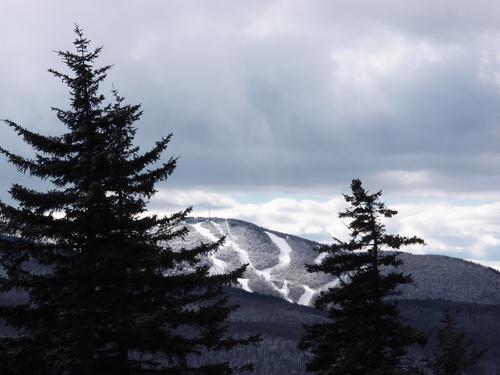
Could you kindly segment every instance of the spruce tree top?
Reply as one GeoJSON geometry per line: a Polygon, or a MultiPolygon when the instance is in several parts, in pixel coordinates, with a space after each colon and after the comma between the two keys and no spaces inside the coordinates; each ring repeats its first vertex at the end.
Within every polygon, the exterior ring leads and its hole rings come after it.
{"type": "Polygon", "coordinates": [[[348,228],[351,234],[347,242],[334,238],[334,244],[321,246],[318,250],[327,254],[319,264],[305,265],[309,272],[323,272],[333,275],[336,281],[335,286],[321,292],[315,301],[315,307],[328,310],[331,321],[307,326],[299,348],[310,351],[313,355],[307,366],[308,371],[324,374],[369,375],[389,375],[404,374],[414,370],[410,360],[406,361],[409,346],[416,343],[423,344],[426,338],[414,329],[401,323],[398,310],[394,299],[387,298],[399,293],[399,287],[411,282],[411,276],[398,271],[401,261],[395,251],[406,245],[423,244],[423,240],[415,236],[407,237],[396,234],[387,234],[383,220],[394,216],[397,212],[388,208],[380,201],[381,191],[371,194],[364,189],[360,180],[356,179],[351,182],[351,194],[345,194],[344,197],[349,206],[338,214],[341,219],[349,219],[348,228]]]}
{"type": "Polygon", "coordinates": [[[326,272],[340,278],[347,272],[362,271],[368,262],[372,267],[389,266],[398,267],[402,262],[397,258],[397,254],[389,252],[381,252],[385,250],[399,250],[405,246],[417,244],[425,245],[424,240],[416,236],[408,237],[397,234],[387,234],[382,219],[392,217],[398,213],[396,210],[388,209],[384,203],[380,201],[382,190],[371,194],[363,188],[361,180],[355,178],[351,184],[352,195],[343,194],[345,200],[350,206],[338,214],[339,218],[351,219],[347,225],[350,232],[350,240],[345,242],[333,236],[334,244],[321,246],[319,250],[335,256],[325,258],[320,264],[308,265],[307,269],[311,272],[326,272]]]}

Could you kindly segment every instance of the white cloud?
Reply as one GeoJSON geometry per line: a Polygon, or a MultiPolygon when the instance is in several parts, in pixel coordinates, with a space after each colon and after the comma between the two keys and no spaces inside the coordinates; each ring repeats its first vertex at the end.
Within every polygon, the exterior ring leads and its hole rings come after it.
{"type": "Polygon", "coordinates": [[[344,206],[343,198],[333,198],[323,201],[308,199],[301,200],[294,198],[276,198],[260,203],[241,203],[227,195],[200,191],[173,191],[161,191],[157,198],[153,200],[151,206],[153,211],[165,213],[171,212],[193,204],[193,216],[207,216],[210,208],[210,214],[215,217],[242,219],[275,230],[319,240],[327,241],[331,235],[342,236],[346,234],[345,227],[337,218],[337,213],[344,206]]]}
{"type": "MultiPolygon", "coordinates": [[[[411,252],[424,253],[438,253],[481,261],[499,261],[500,255],[500,228],[500,201],[473,205],[461,203],[452,203],[437,199],[432,202],[423,201],[393,205],[387,204],[400,212],[387,223],[388,231],[408,235],[418,235],[426,241],[427,246],[410,248],[411,252]]],[[[212,216],[246,220],[267,228],[329,243],[332,236],[346,239],[348,232],[345,223],[340,220],[336,214],[347,205],[341,196],[318,199],[275,198],[259,203],[242,203],[226,194],[197,191],[160,192],[160,199],[153,202],[153,210],[161,212],[169,212],[194,203],[194,216],[207,216],[209,206],[212,216]]]]}
{"type": "Polygon", "coordinates": [[[230,207],[234,207],[237,203],[235,200],[225,195],[216,193],[211,193],[198,190],[161,190],[155,195],[153,203],[155,206],[164,207],[204,206],[217,208],[218,209],[226,209],[230,207]]]}
{"type": "Polygon", "coordinates": [[[474,205],[456,204],[446,202],[402,204],[395,207],[399,212],[392,227],[401,232],[416,234],[422,236],[428,244],[430,251],[454,254],[461,257],[467,256],[476,259],[487,259],[493,256],[500,260],[500,202],[494,202],[474,205]]]}
{"type": "Polygon", "coordinates": [[[330,55],[337,67],[335,74],[338,81],[346,84],[367,85],[374,84],[379,80],[404,73],[410,75],[423,65],[441,62],[446,51],[422,39],[413,40],[398,32],[385,30],[381,32],[364,36],[361,40],[352,42],[349,46],[332,51],[330,55]]]}

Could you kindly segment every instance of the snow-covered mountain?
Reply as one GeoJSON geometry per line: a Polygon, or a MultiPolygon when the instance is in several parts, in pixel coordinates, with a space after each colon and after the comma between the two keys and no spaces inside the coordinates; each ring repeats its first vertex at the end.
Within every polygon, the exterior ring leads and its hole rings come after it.
{"type": "MultiPolygon", "coordinates": [[[[322,290],[335,285],[336,281],[328,275],[307,272],[303,265],[321,261],[321,255],[314,249],[320,244],[299,237],[266,229],[242,220],[211,218],[190,218],[186,223],[190,230],[182,246],[193,245],[200,242],[213,241],[226,236],[225,244],[218,252],[211,254],[208,260],[211,266],[211,272],[218,273],[232,269],[242,264],[249,264],[244,278],[239,279],[240,287],[246,291],[276,296],[301,305],[310,305],[316,295],[322,290]]],[[[404,287],[402,297],[406,299],[439,299],[459,302],[489,304],[500,304],[500,272],[473,263],[450,257],[431,255],[416,255],[401,253],[405,271],[413,275],[416,284],[404,287]]]]}
{"type": "MultiPolygon", "coordinates": [[[[228,321],[229,332],[238,336],[261,334],[263,339],[259,346],[238,347],[232,351],[207,352],[193,359],[201,364],[212,361],[223,362],[228,361],[236,366],[251,361],[255,366],[254,375],[305,375],[305,364],[308,355],[296,349],[303,332],[303,325],[324,321],[326,313],[303,305],[310,304],[316,294],[323,289],[336,284],[328,275],[311,274],[306,271],[304,265],[322,260],[314,249],[318,243],[294,236],[266,229],[244,221],[229,219],[189,218],[186,223],[190,231],[184,240],[172,246],[188,248],[200,242],[214,241],[225,235],[226,239],[225,246],[207,259],[213,273],[224,272],[245,263],[249,265],[246,273],[240,281],[240,289],[230,288],[226,290],[231,304],[239,305],[228,321]]],[[[458,326],[478,349],[488,349],[479,366],[470,375],[489,375],[500,374],[500,301],[500,272],[472,263],[449,257],[429,255],[414,255],[401,253],[406,271],[412,274],[415,280],[415,286],[405,287],[399,307],[403,321],[421,330],[429,337],[429,343],[425,349],[413,348],[416,358],[429,357],[437,344],[436,335],[444,310],[448,310],[457,321],[458,326]]],[[[0,295],[0,306],[22,301],[25,297],[22,292],[13,292],[0,295]]],[[[12,335],[16,332],[0,323],[0,335],[12,335]]]]}

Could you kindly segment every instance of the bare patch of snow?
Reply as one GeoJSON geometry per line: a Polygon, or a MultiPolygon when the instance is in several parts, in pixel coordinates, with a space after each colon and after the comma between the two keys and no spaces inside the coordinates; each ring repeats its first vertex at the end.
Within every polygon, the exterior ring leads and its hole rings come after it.
{"type": "Polygon", "coordinates": [[[278,247],[280,251],[279,258],[279,262],[277,266],[274,267],[277,268],[283,268],[289,265],[291,261],[291,259],[290,255],[292,251],[292,250],[288,243],[283,238],[279,237],[272,233],[266,231],[265,233],[267,234],[274,244],[278,247]]]}
{"type": "Polygon", "coordinates": [[[248,292],[253,293],[249,286],[249,279],[247,278],[238,278],[237,280],[241,285],[242,289],[248,292]]]}
{"type": "Polygon", "coordinates": [[[221,225],[213,221],[210,221],[219,232],[220,234],[224,234],[224,233],[223,229],[221,225]]]}
{"type": "Polygon", "coordinates": [[[271,287],[281,294],[287,301],[292,302],[292,301],[289,297],[289,292],[288,281],[284,280],[281,288],[276,287],[273,282],[273,278],[271,274],[273,270],[288,267],[291,261],[290,253],[293,252],[291,248],[285,240],[269,232],[265,232],[269,237],[274,244],[279,248],[280,252],[278,262],[278,264],[274,266],[266,268],[262,270],[258,270],[253,267],[256,273],[267,281],[271,287]]]}
{"type": "Polygon", "coordinates": [[[211,241],[217,242],[219,239],[214,235],[212,233],[209,229],[205,228],[202,226],[202,222],[198,222],[200,223],[193,224],[192,227],[199,233],[204,237],[205,237],[211,241]]]}
{"type": "Polygon", "coordinates": [[[304,292],[300,297],[297,302],[297,304],[309,306],[311,303],[313,297],[316,293],[316,291],[308,286],[304,284],[303,283],[304,292]]]}
{"type": "Polygon", "coordinates": [[[226,270],[228,263],[215,257],[214,255],[211,255],[210,258],[212,262],[212,266],[210,270],[211,273],[214,274],[224,274],[226,270]]]}
{"type": "Polygon", "coordinates": [[[291,260],[290,255],[292,251],[291,247],[288,244],[285,240],[269,232],[265,232],[276,246],[279,248],[280,252],[278,261],[277,265],[266,268],[262,270],[255,270],[258,274],[263,276],[266,280],[271,281],[271,272],[276,269],[285,267],[289,265],[291,260]]]}
{"type": "Polygon", "coordinates": [[[328,253],[324,252],[320,254],[315,258],[314,263],[316,264],[320,264],[323,260],[325,258],[328,256],[328,253]]]}
{"type": "Polygon", "coordinates": [[[276,288],[283,296],[288,302],[293,302],[289,297],[289,293],[290,291],[288,285],[288,280],[284,280],[283,285],[281,288],[276,288]]]}
{"type": "Polygon", "coordinates": [[[331,288],[337,287],[341,281],[337,278],[330,282],[329,282],[318,289],[318,292],[327,290],[331,288]]]}
{"type": "MultiPolygon", "coordinates": [[[[221,274],[225,273],[228,265],[228,263],[215,257],[212,253],[209,257],[210,261],[211,259],[212,265],[210,272],[212,274],[221,274]]],[[[200,235],[201,235],[211,241],[215,242],[219,240],[209,229],[203,227],[202,222],[191,225],[200,235]]]]}

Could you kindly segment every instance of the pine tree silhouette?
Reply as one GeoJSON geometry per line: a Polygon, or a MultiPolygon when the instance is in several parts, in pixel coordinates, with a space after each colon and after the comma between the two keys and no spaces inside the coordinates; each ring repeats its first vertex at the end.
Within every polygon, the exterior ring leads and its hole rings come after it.
{"type": "Polygon", "coordinates": [[[306,326],[306,332],[299,345],[300,349],[310,351],[312,355],[306,370],[322,374],[371,375],[401,374],[413,370],[403,362],[408,346],[415,343],[424,344],[426,338],[416,330],[401,323],[396,303],[386,298],[396,294],[398,286],[411,283],[411,276],[398,271],[401,262],[394,251],[390,252],[383,250],[398,250],[403,246],[415,244],[424,244],[423,240],[417,237],[410,238],[398,235],[386,234],[381,218],[390,218],[398,213],[389,209],[380,201],[381,191],[370,195],[364,188],[360,180],[354,179],[351,185],[352,195],[343,195],[350,207],[339,213],[339,217],[349,219],[350,240],[346,243],[335,238],[335,244],[322,246],[319,250],[329,255],[318,264],[306,265],[308,272],[325,272],[337,277],[338,285],[322,292],[315,301],[315,307],[322,309],[327,309],[332,322],[315,324],[306,326]]]}
{"type": "Polygon", "coordinates": [[[76,26],[75,52],[63,51],[58,52],[70,73],[49,70],[69,87],[71,105],[69,110],[53,108],[66,131],[61,136],[47,136],[35,133],[10,121],[5,121],[37,154],[32,160],[0,148],[1,152],[21,171],[50,182],[54,188],[40,192],[15,183],[9,191],[17,206],[1,203],[0,212],[4,236],[0,241],[0,260],[4,272],[0,278],[1,292],[23,291],[25,299],[16,305],[0,306],[0,318],[16,329],[17,336],[0,338],[0,372],[16,374],[121,374],[144,373],[193,374],[233,374],[236,370],[227,363],[208,364],[197,367],[189,359],[209,350],[228,350],[236,346],[257,342],[257,337],[235,338],[227,336],[225,322],[236,306],[229,304],[222,288],[235,283],[245,270],[245,265],[225,274],[211,275],[201,258],[222,246],[224,239],[179,250],[172,247],[172,241],[182,241],[188,230],[183,223],[190,209],[167,216],[148,214],[146,205],[155,192],[156,184],[167,179],[176,168],[176,159],[159,162],[173,135],[160,139],[150,151],[142,152],[134,145],[135,123],[141,116],[140,105],[126,105],[115,89],[113,103],[107,105],[99,88],[111,66],[94,67],[102,47],[90,51],[89,42],[76,26]]]}
{"type": "Polygon", "coordinates": [[[442,326],[438,332],[438,350],[429,362],[429,366],[435,375],[462,375],[467,373],[466,371],[478,363],[485,351],[479,352],[472,348],[472,341],[466,340],[465,335],[457,330],[456,322],[447,310],[441,322],[442,326]]]}

